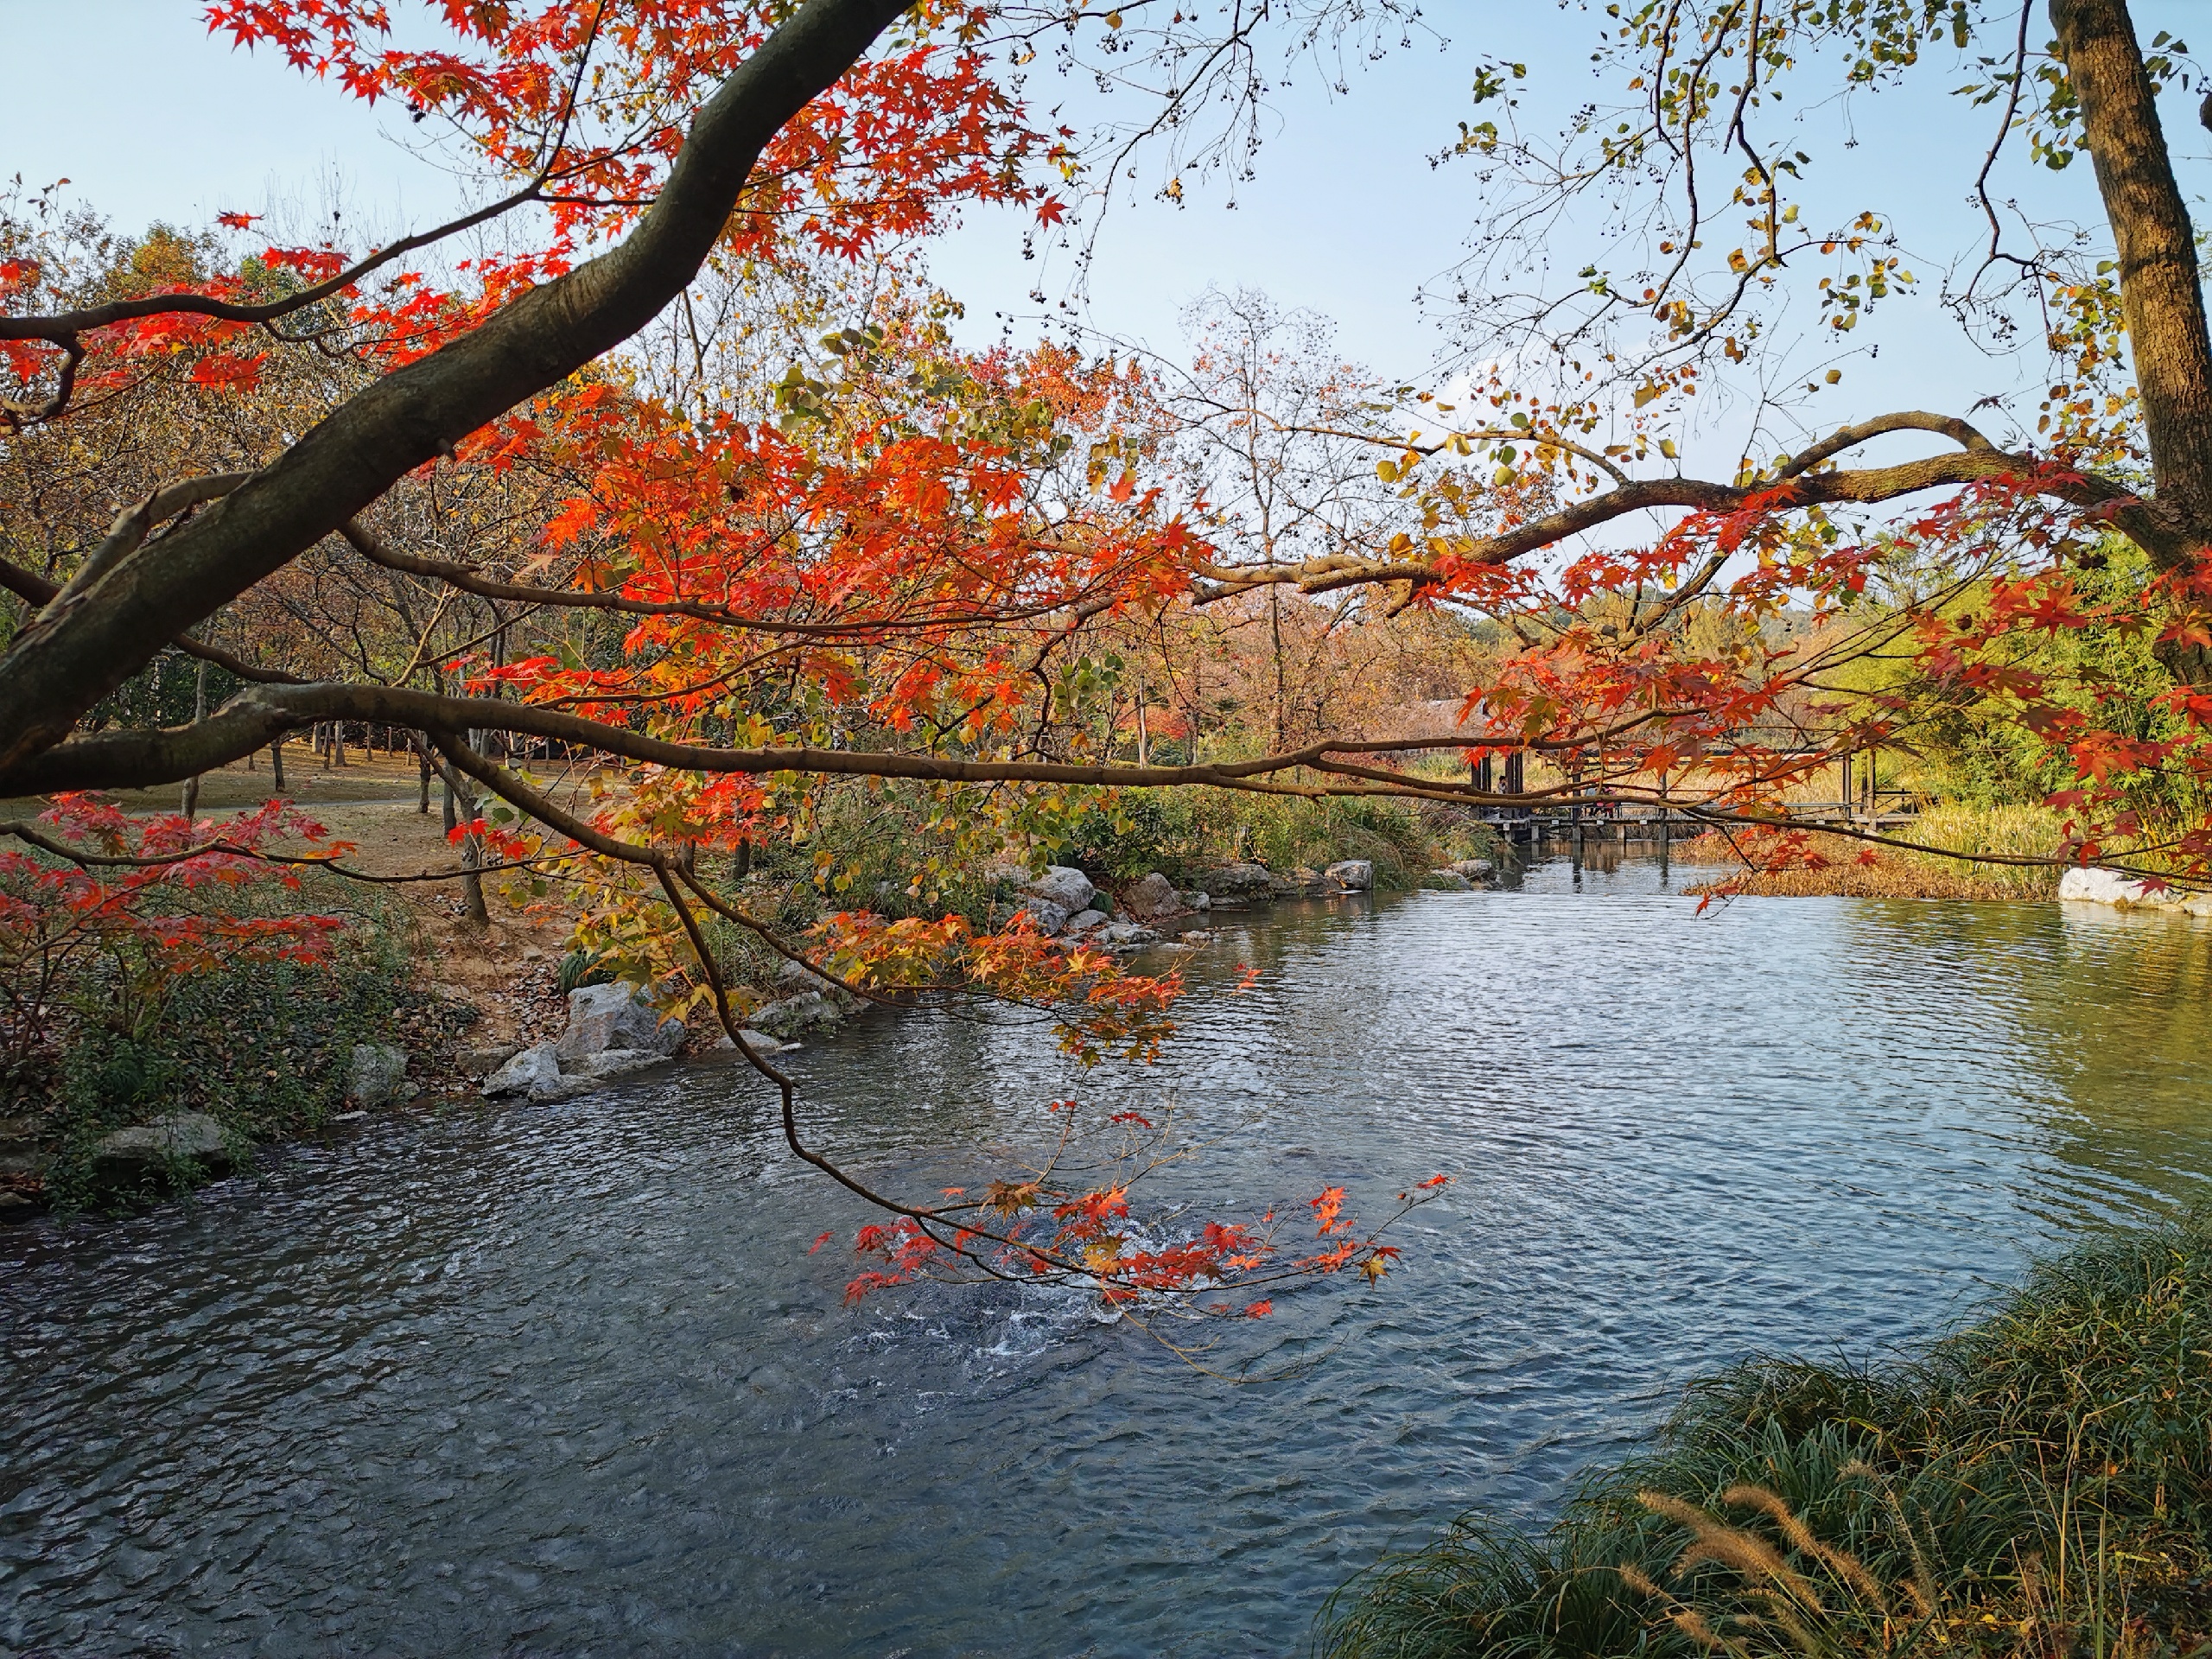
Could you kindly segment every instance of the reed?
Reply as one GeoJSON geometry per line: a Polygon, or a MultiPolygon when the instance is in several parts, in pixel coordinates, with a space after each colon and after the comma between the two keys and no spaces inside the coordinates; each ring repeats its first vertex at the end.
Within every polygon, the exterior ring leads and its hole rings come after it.
{"type": "Polygon", "coordinates": [[[1928,806],[1901,836],[1935,851],[1862,848],[1859,843],[1831,839],[1816,843],[1817,861],[1769,870],[1746,870],[1728,839],[1711,831],[1684,845],[1678,855],[1686,862],[1704,861],[1735,865],[1738,873],[1692,890],[1701,891],[1725,885],[1731,890],[1761,896],[1840,896],[2006,900],[2049,899],[2055,894],[2060,872],[2056,865],[2026,866],[1976,862],[1977,856],[2052,858],[2062,842],[2059,818],[2040,806],[1941,804],[1928,806]]]}
{"type": "Polygon", "coordinates": [[[1649,1449],[1587,1477],[1555,1526],[1536,1536],[1471,1515],[1426,1548],[1389,1557],[1336,1593],[1320,1617],[1317,1646],[1332,1659],[1428,1659],[1479,1655],[1548,1659],[1620,1655],[2005,1655],[2135,1659],[2212,1654],[2212,1213],[2107,1236],[2032,1269],[2020,1288],[1910,1362],[1889,1367],[1756,1359],[1694,1385],[1649,1449]]]}

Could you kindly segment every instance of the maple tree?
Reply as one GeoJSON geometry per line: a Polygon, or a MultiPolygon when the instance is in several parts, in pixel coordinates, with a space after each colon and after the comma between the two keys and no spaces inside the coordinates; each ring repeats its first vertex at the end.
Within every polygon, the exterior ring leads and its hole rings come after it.
{"type": "MultiPolygon", "coordinates": [[[[1644,0],[1606,9],[1598,60],[1613,90],[1545,148],[1503,118],[1461,124],[1457,156],[1506,203],[1464,276],[1468,336],[1511,347],[1439,397],[1270,347],[1268,317],[1222,314],[1188,374],[1057,344],[960,347],[944,298],[890,257],[975,203],[1016,208],[1055,235],[1090,178],[1156,142],[1168,200],[1255,144],[1269,33],[1305,52],[1400,25],[1395,9],[1319,1],[1250,12],[873,0],[574,0],[429,9],[443,45],[400,46],[378,0],[213,0],[211,29],[442,130],[501,193],[448,225],[376,248],[270,245],[238,213],[207,242],[144,243],[120,264],[63,257],[91,234],[41,198],[0,252],[8,462],[36,486],[45,544],[11,531],[0,578],[26,607],[0,658],[0,791],[26,795],[183,781],[318,721],[410,730],[463,798],[461,838],[504,863],[599,886],[645,972],[739,1029],[705,927],[741,928],[871,998],[973,988],[1054,1012],[1077,1055],[1150,1052],[1178,986],[1030,931],[855,911],[793,942],[714,871],[821,807],[824,781],[901,789],[943,842],[913,892],[996,847],[1048,844],[1092,791],[1185,786],[1508,807],[1667,804],[1787,857],[1807,855],[1787,795],[1841,754],[1910,741],[1928,686],[1980,699],[2065,766],[2066,859],[2120,855],[2164,881],[2202,876],[2212,836],[2196,818],[2145,823],[2142,779],[2205,774],[2212,596],[2212,365],[2190,226],[2158,105],[2195,74],[2179,43],[2140,43],[2124,0],[2052,0],[2049,51],[2031,50],[2036,6],[1965,0],[1644,0]],[[1992,239],[1952,296],[1972,327],[2031,333],[2054,362],[2037,429],[2001,444],[1960,412],[1878,412],[1787,444],[1755,423],[1726,477],[1687,474],[1676,435],[1736,365],[1781,360],[1774,320],[1795,293],[1840,343],[1916,280],[1874,207],[1815,228],[1795,193],[1812,160],[1777,110],[1796,79],[1902,97],[1943,50],[1971,62],[1993,143],[1974,183],[1992,239]],[[1461,662],[1449,729],[1402,734],[1343,726],[1344,697],[1294,694],[1282,641],[1306,632],[1316,683],[1342,623],[1471,616],[1506,643],[1461,662]],[[1202,692],[1173,765],[1149,753],[1147,671],[1172,693],[1180,630],[1264,615],[1274,648],[1269,741],[1201,753],[1202,692]],[[2007,655],[2009,640],[2095,627],[2148,632],[2172,679],[2152,730],[2007,655]],[[2003,221],[1988,183],[2008,144],[2051,170],[2087,152],[2110,228],[2111,259],[2003,221]],[[1157,118],[1091,142],[1037,117],[1027,82],[1041,50],[1154,99],[1157,118]],[[1547,292],[1503,276],[1557,216],[1600,199],[1630,203],[1618,262],[1547,292]],[[162,652],[218,667],[237,691],[170,728],[87,718],[162,652]],[[123,437],[179,410],[226,410],[221,443],[148,449],[123,437]],[[2119,594],[2078,579],[2118,536],[2143,551],[2147,582],[2119,594]],[[1551,760],[1509,795],[1455,768],[1510,751],[1551,760]],[[620,785],[582,804],[540,773],[596,756],[620,785]],[[1847,684],[1852,664],[1904,655],[1912,688],[1847,684]],[[1762,629],[1785,613],[1816,620],[1815,646],[1774,645],[1762,629]],[[1877,464],[1860,456],[1903,436],[1935,452],[1877,464]]],[[[1150,1291],[1266,1281],[1281,1260],[1259,1232],[1225,1226],[1198,1261],[1122,1248],[1121,1182],[1065,1187],[1045,1160],[1025,1202],[886,1203],[902,1218],[864,1243],[882,1276],[1030,1265],[1150,1291]]],[[[1376,1232],[1353,1230],[1298,1270],[1389,1262],[1376,1232]]],[[[1474,114],[1510,114],[1527,66],[1484,65],[1474,114]]],[[[794,1151],[865,1192],[800,1135],[789,1079],[753,1056],[779,1090],[794,1151]]]]}
{"type": "Polygon", "coordinates": [[[150,1025],[181,979],[223,965],[271,962],[327,963],[342,922],[322,913],[246,916],[219,899],[228,891],[270,883],[297,893],[303,857],[326,861],[345,853],[317,823],[279,801],[218,824],[175,817],[137,818],[86,796],[69,794],[32,823],[8,822],[5,832],[33,850],[0,849],[0,1027],[9,1040],[0,1066],[13,1069],[39,1046],[55,1040],[67,1000],[92,988],[98,1001],[90,1016],[123,1036],[138,1036],[150,1025]]]}

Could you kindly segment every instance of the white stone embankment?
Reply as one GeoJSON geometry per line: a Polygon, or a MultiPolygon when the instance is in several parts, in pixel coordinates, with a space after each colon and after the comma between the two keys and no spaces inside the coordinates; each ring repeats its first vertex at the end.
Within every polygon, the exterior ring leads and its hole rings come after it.
{"type": "Polygon", "coordinates": [[[2154,910],[2212,918],[2212,893],[2190,893],[2175,887],[2155,891],[2146,883],[2118,871],[2095,867],[2069,869],[2062,878],[2056,895],[2062,902],[2097,904],[2125,908],[2154,910]]]}

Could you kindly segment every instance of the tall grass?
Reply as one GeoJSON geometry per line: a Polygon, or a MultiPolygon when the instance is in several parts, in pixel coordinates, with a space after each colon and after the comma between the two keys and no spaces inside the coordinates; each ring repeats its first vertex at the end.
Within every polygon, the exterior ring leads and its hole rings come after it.
{"type": "MultiPolygon", "coordinates": [[[[1982,857],[2051,858],[2063,842],[2062,821],[2048,810],[2036,806],[1941,803],[1926,806],[1913,822],[1892,831],[1898,837],[1936,850],[1866,849],[1862,844],[1831,837],[1817,839],[1813,849],[1821,862],[1752,873],[1741,882],[1742,890],[1757,894],[1791,896],[1822,895],[1987,899],[2042,899],[2054,896],[2061,872],[2056,864],[2024,865],[1975,861],[1982,857]]],[[[1681,849],[1684,861],[1736,861],[1726,838],[1709,832],[1681,849]]]]}
{"type": "MultiPolygon", "coordinates": [[[[1923,845],[1969,855],[2049,859],[2056,854],[2063,838],[2063,826],[2057,816],[2040,806],[2016,805],[1975,806],[1948,802],[1927,806],[1909,830],[1906,837],[1923,845]]],[[[1980,879],[2020,898],[2048,897],[2055,893],[2059,873],[2054,866],[1970,865],[1923,853],[1899,854],[1901,861],[1924,868],[1953,872],[1970,871],[1980,879]]]]}
{"type": "Polygon", "coordinates": [[[1759,1359],[1697,1384],[1647,1451],[1588,1477],[1555,1526],[1536,1536],[1471,1515],[1425,1549],[1389,1558],[1332,1596],[1320,1619],[1319,1647],[1333,1659],[1431,1659],[1476,1655],[1549,1659],[1618,1655],[2076,1655],[2139,1659],[2212,1651],[2212,1215],[2112,1236],[2034,1268],[2022,1287],[1910,1363],[1885,1369],[1759,1359]]]}

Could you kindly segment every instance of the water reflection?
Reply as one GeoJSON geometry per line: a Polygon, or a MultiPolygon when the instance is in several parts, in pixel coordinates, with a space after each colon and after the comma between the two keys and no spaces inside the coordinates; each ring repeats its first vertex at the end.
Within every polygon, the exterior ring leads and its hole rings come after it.
{"type": "Polygon", "coordinates": [[[1023,1135],[1043,1100],[1077,1086],[1148,1103],[1171,1090],[1196,1126],[1235,1138],[1191,1183],[1287,1197],[1340,1179],[1370,1194],[1440,1167],[1462,1181],[1408,1239],[1414,1263],[1377,1294],[1331,1294],[1281,1338],[1344,1345],[1300,1380],[1241,1390],[1207,1382],[1066,1299],[1014,1292],[931,1295],[846,1312],[840,1265],[804,1245],[858,1212],[783,1155],[765,1102],[734,1074],[699,1071],[585,1101],[391,1122],[137,1222],[32,1229],[0,1239],[0,1378],[11,1430],[0,1449],[0,1644],[80,1652],[1275,1654],[1294,1649],[1324,1591],[1382,1548],[1476,1502],[1541,1516],[1579,1465],[1639,1431],[1681,1378],[1758,1347],[1869,1348],[1914,1337],[2080,1220],[2183,1200],[2212,1175],[2212,1095],[2200,1053],[2212,933],[2184,920],[1985,906],[1745,899],[1697,918],[1647,860],[1536,867],[1515,891],[1308,908],[1228,931],[1192,964],[1202,985],[1260,966],[1257,992],[1195,998],[1187,1036],[1157,1072],[1072,1079],[1040,1030],[1011,1020],[886,1020],[801,1056],[818,1134],[893,1176],[928,1179],[956,1144],[1023,1135]]]}

